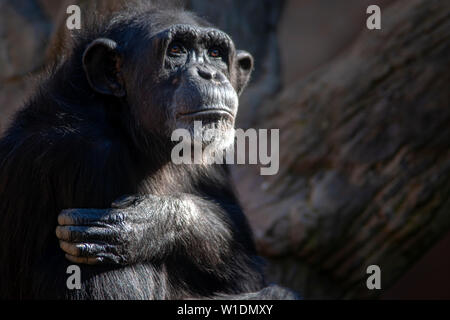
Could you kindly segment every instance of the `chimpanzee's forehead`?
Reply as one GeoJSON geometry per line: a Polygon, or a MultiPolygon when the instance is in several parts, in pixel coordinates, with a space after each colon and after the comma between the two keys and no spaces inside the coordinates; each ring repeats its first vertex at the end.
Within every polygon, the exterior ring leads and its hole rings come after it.
{"type": "Polygon", "coordinates": [[[157,38],[170,40],[175,39],[182,39],[201,42],[219,42],[224,43],[230,46],[232,45],[232,41],[229,35],[222,31],[218,29],[211,27],[203,27],[194,25],[186,24],[175,24],[164,30],[155,35],[157,38]]]}

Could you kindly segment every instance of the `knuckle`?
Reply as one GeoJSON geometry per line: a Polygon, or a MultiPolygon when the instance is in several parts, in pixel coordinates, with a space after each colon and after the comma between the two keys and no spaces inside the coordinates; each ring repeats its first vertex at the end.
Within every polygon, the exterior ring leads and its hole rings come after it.
{"type": "Polygon", "coordinates": [[[110,214],[109,219],[108,219],[110,223],[116,224],[120,224],[125,222],[125,215],[123,211],[119,210],[112,210],[110,214]]]}
{"type": "Polygon", "coordinates": [[[89,256],[91,252],[90,247],[90,245],[85,243],[82,243],[77,245],[78,252],[80,256],[89,256]]]}
{"type": "Polygon", "coordinates": [[[104,257],[100,257],[102,256],[98,257],[95,257],[94,261],[95,260],[94,264],[100,264],[105,262],[105,261],[104,257]]]}
{"type": "Polygon", "coordinates": [[[123,265],[124,265],[128,262],[127,261],[125,257],[121,255],[111,254],[110,257],[111,261],[116,264],[123,265]]]}

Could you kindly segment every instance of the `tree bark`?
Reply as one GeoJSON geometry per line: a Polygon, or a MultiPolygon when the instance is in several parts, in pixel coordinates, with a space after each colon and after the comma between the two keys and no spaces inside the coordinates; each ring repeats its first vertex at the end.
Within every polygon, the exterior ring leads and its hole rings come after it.
{"type": "Polygon", "coordinates": [[[280,172],[273,176],[259,176],[256,168],[238,168],[233,172],[241,198],[254,228],[259,250],[272,261],[268,269],[272,279],[299,290],[305,298],[363,298],[376,296],[380,291],[366,289],[366,268],[373,263],[381,268],[383,289],[387,288],[450,229],[450,108],[449,103],[450,63],[450,2],[437,0],[397,1],[382,13],[382,30],[365,30],[351,49],[307,79],[291,85],[277,98],[264,104],[257,115],[256,126],[264,128],[280,128],[280,172]]]}

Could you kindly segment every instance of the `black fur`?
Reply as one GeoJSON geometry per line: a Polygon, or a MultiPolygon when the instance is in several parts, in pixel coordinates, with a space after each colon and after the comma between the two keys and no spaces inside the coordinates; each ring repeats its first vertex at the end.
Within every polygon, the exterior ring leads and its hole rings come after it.
{"type": "MultiPolygon", "coordinates": [[[[43,80],[34,96],[17,115],[0,142],[0,298],[134,299],[167,299],[213,297],[217,295],[240,294],[261,290],[264,285],[260,259],[256,255],[249,227],[230,186],[226,169],[219,165],[173,165],[170,161],[170,151],[174,143],[159,130],[146,130],[140,120],[146,116],[133,109],[131,101],[143,101],[147,78],[153,79],[151,62],[145,62],[144,42],[157,32],[175,24],[187,24],[193,26],[209,26],[188,12],[178,11],[137,10],[124,13],[77,36],[72,53],[51,70],[47,79],[43,80]],[[123,226],[132,213],[141,218],[148,217],[144,225],[149,232],[139,242],[133,243],[135,237],[126,240],[127,250],[116,263],[93,265],[81,264],[82,290],[68,290],[66,286],[66,268],[73,263],[66,259],[55,235],[58,214],[66,208],[97,208],[118,214],[123,218],[113,228],[123,226]],[[127,79],[126,95],[102,94],[92,89],[82,65],[83,55],[88,45],[98,38],[113,39],[119,46],[120,54],[130,67],[122,75],[127,79]],[[164,209],[184,203],[189,200],[201,213],[193,219],[182,216],[189,211],[164,209]],[[111,210],[112,202],[124,195],[133,195],[133,204],[117,205],[111,210]]],[[[227,74],[236,91],[242,91],[246,81],[240,74],[227,74]]],[[[262,297],[285,298],[294,297],[272,288],[262,290],[262,297]]],[[[152,105],[158,105],[168,92],[151,93],[152,105]]],[[[163,118],[164,111],[151,110],[163,118]]]]}

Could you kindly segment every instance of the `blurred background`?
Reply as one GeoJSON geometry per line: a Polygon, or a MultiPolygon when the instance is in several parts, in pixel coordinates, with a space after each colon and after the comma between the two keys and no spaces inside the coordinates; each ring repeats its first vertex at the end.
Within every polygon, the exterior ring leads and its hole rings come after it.
{"type": "MultiPolygon", "coordinates": [[[[299,291],[306,299],[435,299],[450,298],[450,36],[450,1],[444,0],[245,0],[191,0],[178,2],[232,35],[238,48],[251,51],[256,61],[253,79],[241,100],[238,128],[280,128],[280,172],[273,176],[260,176],[256,166],[234,166],[232,173],[237,192],[251,223],[259,251],[268,260],[267,273],[270,280],[299,291]],[[381,30],[366,29],[367,7],[373,3],[381,7],[381,30]],[[373,263],[381,267],[381,290],[368,290],[366,268],[373,263]]],[[[70,34],[65,27],[67,6],[78,3],[84,16],[94,11],[107,14],[116,10],[124,0],[0,0],[0,133],[7,126],[11,116],[24,102],[36,83],[34,79],[48,62],[63,53],[62,44],[70,34]]]]}

